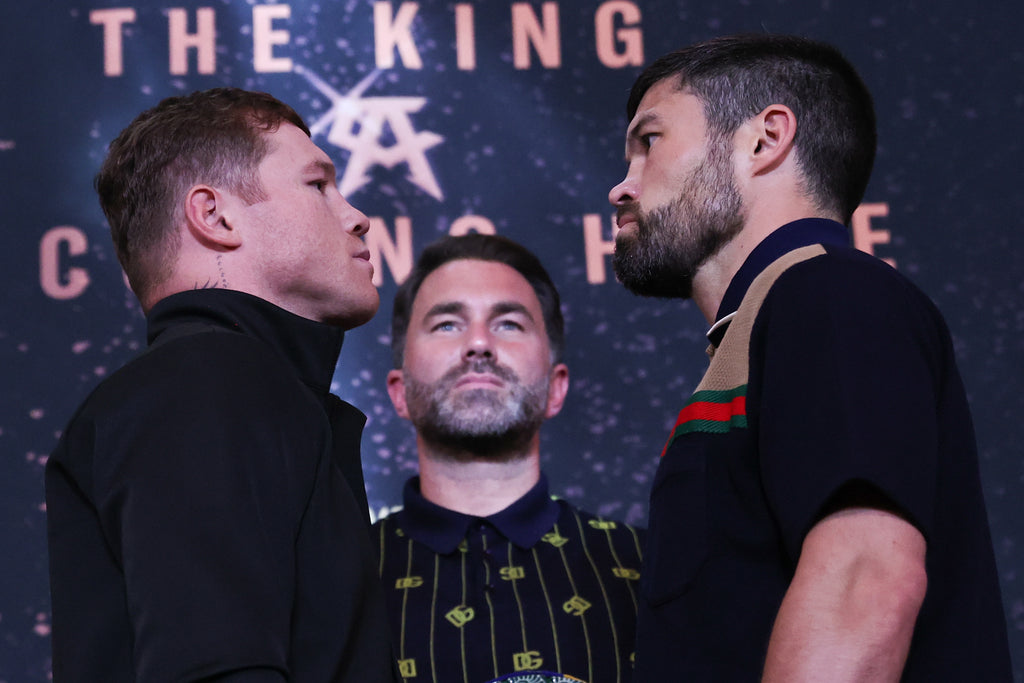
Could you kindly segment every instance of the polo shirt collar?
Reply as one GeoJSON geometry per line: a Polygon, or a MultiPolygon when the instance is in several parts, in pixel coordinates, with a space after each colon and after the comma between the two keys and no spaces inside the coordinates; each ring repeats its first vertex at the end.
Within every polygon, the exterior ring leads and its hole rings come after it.
{"type": "Polygon", "coordinates": [[[430,502],[421,494],[419,476],[408,479],[403,490],[403,510],[399,513],[401,526],[407,535],[439,554],[446,555],[455,551],[473,525],[483,523],[492,527],[518,547],[524,549],[530,548],[554,527],[560,512],[559,504],[550,497],[546,476],[542,473],[538,482],[526,494],[503,510],[483,518],[453,511],[430,502]]]}
{"type": "Polygon", "coordinates": [[[709,340],[715,348],[720,344],[728,326],[754,279],[767,267],[785,254],[802,247],[814,244],[849,246],[850,236],[847,227],[833,220],[818,218],[808,218],[797,220],[784,225],[773,232],[754,248],[731,281],[722,300],[714,323],[706,334],[709,340]]]}

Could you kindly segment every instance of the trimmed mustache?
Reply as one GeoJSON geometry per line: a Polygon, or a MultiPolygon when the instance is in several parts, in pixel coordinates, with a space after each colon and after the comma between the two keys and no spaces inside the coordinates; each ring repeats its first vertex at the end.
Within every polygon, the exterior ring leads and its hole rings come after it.
{"type": "Polygon", "coordinates": [[[515,372],[489,358],[481,357],[465,361],[451,369],[443,375],[440,381],[447,387],[454,385],[459,379],[465,375],[472,373],[478,374],[489,373],[506,382],[516,382],[518,378],[515,372]]]}

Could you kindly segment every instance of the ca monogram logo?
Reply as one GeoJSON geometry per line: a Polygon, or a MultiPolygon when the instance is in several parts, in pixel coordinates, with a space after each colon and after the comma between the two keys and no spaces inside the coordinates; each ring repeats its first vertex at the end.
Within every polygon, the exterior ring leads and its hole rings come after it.
{"type": "Polygon", "coordinates": [[[444,137],[431,131],[415,131],[409,115],[418,112],[428,100],[421,97],[362,97],[379,75],[379,71],[372,72],[346,94],[339,93],[315,74],[301,66],[294,69],[301,74],[332,103],[331,108],[308,128],[314,137],[327,130],[327,142],[348,151],[350,155],[338,188],[342,195],[349,196],[370,182],[369,169],[377,165],[390,169],[404,162],[409,168],[408,180],[438,201],[443,200],[443,194],[425,154],[426,150],[442,142],[444,137]],[[389,130],[394,139],[392,144],[384,146],[383,141],[389,130]]]}

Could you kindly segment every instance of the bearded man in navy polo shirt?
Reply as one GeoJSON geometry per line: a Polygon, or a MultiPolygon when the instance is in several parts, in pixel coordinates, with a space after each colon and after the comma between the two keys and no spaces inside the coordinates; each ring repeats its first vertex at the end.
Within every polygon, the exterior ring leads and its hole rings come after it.
{"type": "Polygon", "coordinates": [[[589,514],[549,495],[548,482],[540,468],[540,427],[559,413],[568,389],[568,370],[562,359],[564,336],[559,294],[537,257],[520,245],[501,236],[473,234],[446,238],[427,247],[396,295],[392,320],[392,345],[395,368],[388,375],[388,392],[398,415],[413,422],[420,474],[405,484],[403,510],[376,523],[382,575],[403,678],[438,683],[477,683],[521,674],[524,680],[582,680],[588,683],[625,683],[631,676],[642,536],[634,527],[589,514]]]}
{"type": "Polygon", "coordinates": [[[640,295],[692,298],[710,324],[710,367],[681,412],[664,450],[651,494],[649,532],[639,617],[636,681],[1003,681],[1011,678],[1004,617],[979,475],[971,418],[945,322],[924,294],[887,264],[849,247],[848,223],[867,186],[877,144],[872,99],[853,67],[831,46],[789,36],[754,35],[719,38],[663,56],[641,74],[629,95],[625,178],[609,192],[617,213],[615,272],[626,287],[640,295]]]}

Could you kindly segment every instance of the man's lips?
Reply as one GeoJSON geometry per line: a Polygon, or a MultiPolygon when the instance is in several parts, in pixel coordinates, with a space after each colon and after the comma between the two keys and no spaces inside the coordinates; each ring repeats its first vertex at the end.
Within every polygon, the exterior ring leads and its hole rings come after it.
{"type": "Polygon", "coordinates": [[[499,387],[503,386],[503,381],[495,375],[487,373],[475,373],[471,372],[463,375],[454,383],[454,388],[460,388],[470,386],[492,386],[499,387]]]}
{"type": "Polygon", "coordinates": [[[636,225],[637,221],[636,214],[629,212],[624,212],[622,213],[618,213],[616,217],[616,223],[619,230],[625,229],[625,228],[636,225]]]}
{"type": "Polygon", "coordinates": [[[370,260],[370,254],[368,250],[364,250],[353,255],[353,260],[364,262],[368,268],[372,276],[374,269],[372,262],[370,260]]]}

